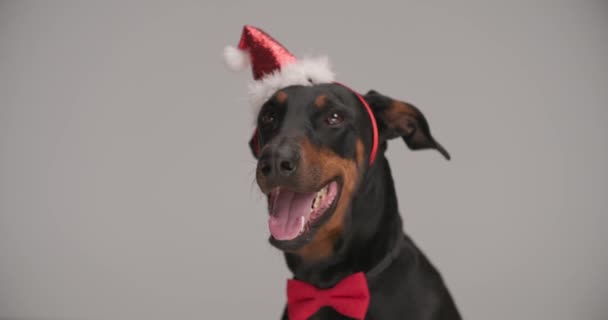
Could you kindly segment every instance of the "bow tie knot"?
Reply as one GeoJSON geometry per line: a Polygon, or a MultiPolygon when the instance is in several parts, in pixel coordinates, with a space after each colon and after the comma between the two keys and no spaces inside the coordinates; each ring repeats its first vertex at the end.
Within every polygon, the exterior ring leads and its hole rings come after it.
{"type": "Polygon", "coordinates": [[[315,313],[322,307],[329,306],[333,308],[338,312],[346,316],[357,319],[364,319],[366,313],[369,306],[369,291],[366,278],[362,272],[358,272],[347,277],[331,288],[325,289],[319,289],[303,281],[291,279],[287,284],[288,308],[289,320],[306,320],[315,313]]]}

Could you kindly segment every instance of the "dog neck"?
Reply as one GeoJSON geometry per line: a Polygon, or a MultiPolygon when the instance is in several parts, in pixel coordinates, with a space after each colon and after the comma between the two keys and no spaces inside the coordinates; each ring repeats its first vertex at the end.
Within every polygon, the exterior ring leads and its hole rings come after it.
{"type": "Polygon", "coordinates": [[[305,281],[319,288],[325,288],[332,287],[346,276],[358,272],[368,272],[381,263],[385,262],[387,256],[391,255],[398,241],[403,233],[401,218],[398,211],[396,195],[389,165],[384,155],[379,155],[374,165],[365,172],[355,197],[353,198],[349,214],[345,226],[345,233],[336,241],[334,255],[320,261],[310,262],[303,261],[298,255],[289,253],[285,254],[287,264],[296,279],[305,281]]]}

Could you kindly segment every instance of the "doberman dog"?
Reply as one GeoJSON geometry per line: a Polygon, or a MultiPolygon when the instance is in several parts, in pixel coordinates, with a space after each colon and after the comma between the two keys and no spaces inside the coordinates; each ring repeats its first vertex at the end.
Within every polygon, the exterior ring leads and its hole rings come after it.
{"type": "MultiPolygon", "coordinates": [[[[385,320],[396,319],[420,320],[425,319],[461,319],[459,312],[439,273],[415,244],[403,231],[394,184],[388,162],[384,155],[389,139],[401,137],[410,149],[435,149],[449,160],[449,154],[432,136],[427,121],[421,112],[411,104],[393,99],[372,90],[362,96],[337,83],[328,83],[309,86],[290,86],[281,89],[263,104],[258,115],[256,133],[249,143],[257,160],[256,179],[261,190],[268,198],[269,213],[270,243],[284,252],[287,265],[296,278],[320,289],[333,287],[344,278],[359,272],[365,273],[369,289],[369,298],[365,319],[385,320]],[[375,124],[370,121],[369,112],[373,112],[375,124]],[[372,150],[376,138],[377,151],[372,150]],[[377,137],[372,136],[376,125],[377,137]]],[[[350,319],[330,306],[321,306],[309,319],[350,319]]],[[[286,306],[282,319],[289,319],[286,306]]]]}

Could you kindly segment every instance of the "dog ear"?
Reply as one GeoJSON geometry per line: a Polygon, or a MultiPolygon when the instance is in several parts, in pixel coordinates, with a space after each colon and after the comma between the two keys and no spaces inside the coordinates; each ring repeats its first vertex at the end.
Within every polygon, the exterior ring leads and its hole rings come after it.
{"type": "Polygon", "coordinates": [[[371,89],[364,97],[367,102],[370,106],[376,118],[377,122],[380,140],[384,141],[401,136],[407,145],[412,150],[427,149],[434,149],[441,153],[447,160],[451,159],[449,153],[432,137],[428,123],[423,114],[414,106],[408,103],[392,99],[371,89]]]}

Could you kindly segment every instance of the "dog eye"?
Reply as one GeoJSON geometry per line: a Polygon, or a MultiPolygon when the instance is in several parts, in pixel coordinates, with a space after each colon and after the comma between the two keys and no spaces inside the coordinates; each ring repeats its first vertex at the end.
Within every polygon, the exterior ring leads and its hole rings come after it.
{"type": "Polygon", "coordinates": [[[342,115],[340,113],[336,112],[332,112],[326,119],[325,121],[327,125],[333,126],[338,125],[342,123],[344,119],[342,115]]]}
{"type": "Polygon", "coordinates": [[[271,125],[273,124],[275,120],[275,115],[270,112],[266,112],[268,113],[263,114],[261,118],[260,119],[261,125],[266,127],[271,125]]]}

